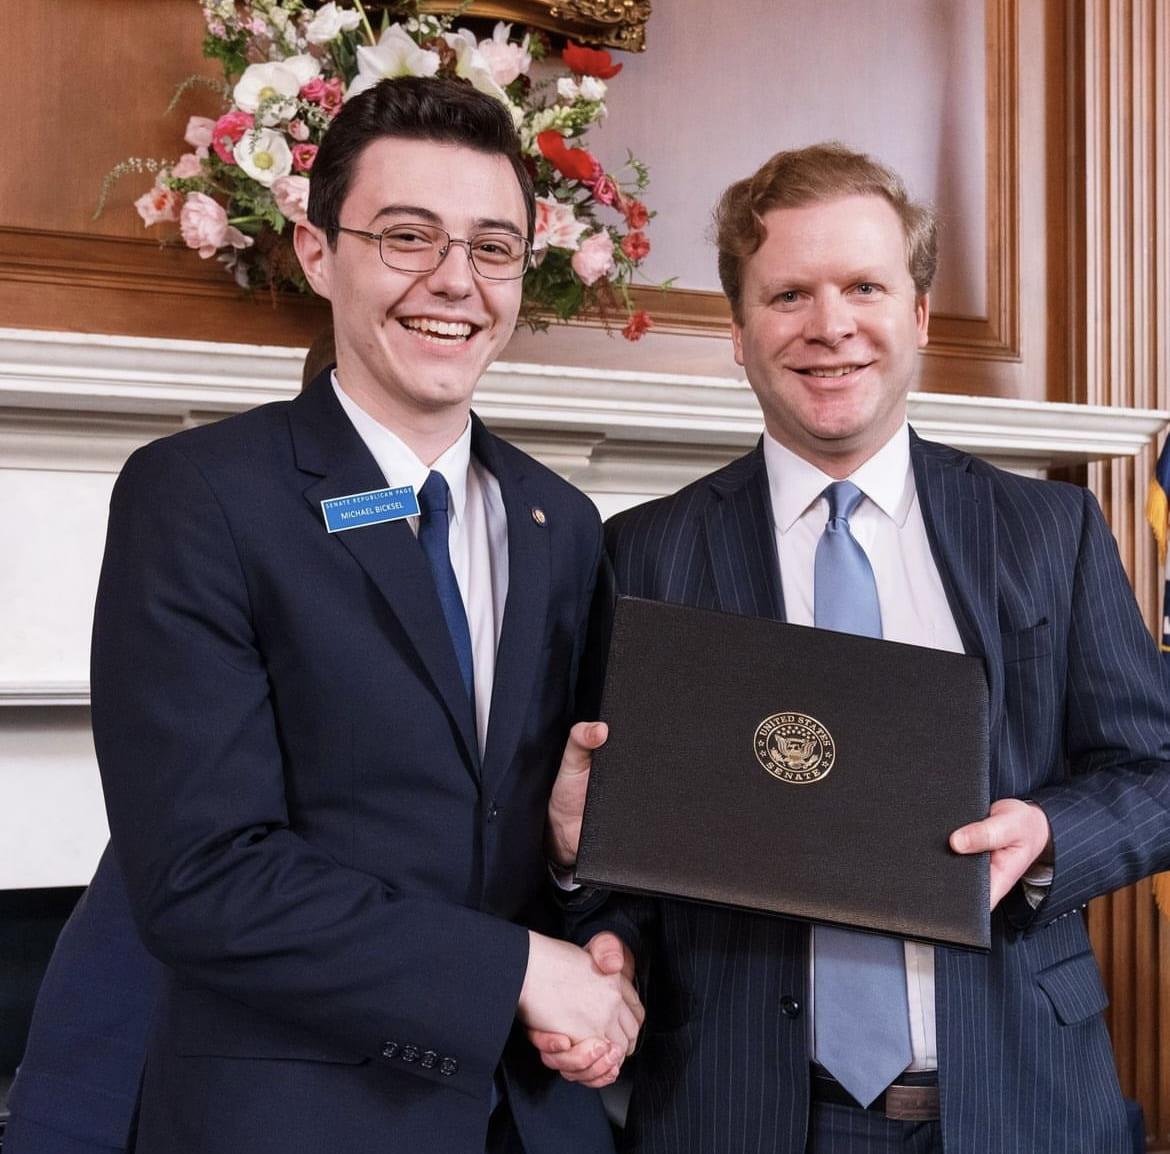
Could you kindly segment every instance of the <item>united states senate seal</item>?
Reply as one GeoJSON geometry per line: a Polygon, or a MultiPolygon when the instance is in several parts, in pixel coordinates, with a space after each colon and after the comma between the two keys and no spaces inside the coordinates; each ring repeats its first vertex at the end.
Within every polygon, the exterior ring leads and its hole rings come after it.
{"type": "Polygon", "coordinates": [[[834,766],[836,753],[832,736],[822,724],[811,716],[795,712],[776,713],[764,719],[757,727],[754,738],[754,752],[761,766],[776,778],[790,784],[810,784],[822,780],[834,766]]]}

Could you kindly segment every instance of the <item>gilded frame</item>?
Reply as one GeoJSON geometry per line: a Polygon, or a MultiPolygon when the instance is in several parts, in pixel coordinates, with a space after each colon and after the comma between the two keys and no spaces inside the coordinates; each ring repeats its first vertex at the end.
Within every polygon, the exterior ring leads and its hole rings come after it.
{"type": "Polygon", "coordinates": [[[422,0],[420,7],[423,11],[446,12],[457,10],[470,16],[523,23],[547,31],[555,36],[626,51],[641,52],[646,48],[645,29],[651,14],[651,0],[473,0],[467,7],[448,0],[422,0]]]}

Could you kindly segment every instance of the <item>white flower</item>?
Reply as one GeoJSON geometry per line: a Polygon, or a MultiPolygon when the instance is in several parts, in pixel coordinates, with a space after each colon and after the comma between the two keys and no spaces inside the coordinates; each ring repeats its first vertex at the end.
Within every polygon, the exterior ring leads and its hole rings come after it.
{"type": "Polygon", "coordinates": [[[477,90],[494,97],[510,109],[513,107],[502,87],[496,80],[489,62],[479,50],[479,46],[475,36],[470,30],[463,29],[458,31],[445,33],[444,38],[450,47],[454,48],[456,55],[456,75],[469,81],[477,90]]]}
{"type": "Polygon", "coordinates": [[[440,64],[438,53],[420,48],[399,24],[394,24],[384,32],[376,46],[358,46],[357,51],[358,75],[354,78],[346,93],[346,100],[373,87],[381,80],[388,77],[415,76],[435,76],[440,64]]]}
{"type": "Polygon", "coordinates": [[[580,96],[585,100],[592,102],[599,102],[604,99],[607,91],[607,86],[603,80],[590,76],[586,76],[581,79],[579,86],[580,96]]]}
{"type": "Polygon", "coordinates": [[[283,134],[269,129],[246,132],[235,145],[233,154],[238,165],[252,178],[266,187],[271,187],[275,180],[290,173],[292,168],[292,155],[283,134]]]}
{"type": "Polygon", "coordinates": [[[569,102],[575,101],[580,95],[580,88],[576,81],[570,76],[566,76],[558,79],[556,87],[558,95],[562,100],[569,102]]]}
{"type": "Polygon", "coordinates": [[[321,72],[320,63],[308,55],[291,56],[284,61],[249,65],[233,90],[233,99],[236,106],[244,111],[256,114],[262,105],[266,105],[260,119],[263,125],[271,127],[294,116],[296,112],[296,97],[302,87],[321,72]]]}
{"type": "Polygon", "coordinates": [[[478,46],[478,51],[485,61],[495,82],[504,88],[530,69],[532,59],[528,50],[530,41],[527,34],[519,45],[509,41],[512,25],[500,22],[495,25],[492,38],[481,41],[478,46]]]}
{"type": "Polygon", "coordinates": [[[308,43],[320,45],[329,43],[342,33],[355,30],[361,23],[360,14],[355,11],[338,9],[337,4],[331,0],[320,8],[305,28],[304,35],[308,43]]]}
{"type": "Polygon", "coordinates": [[[537,197],[535,203],[536,210],[533,243],[534,254],[551,246],[573,251],[577,249],[581,235],[589,226],[578,219],[571,204],[559,202],[550,197],[537,197]]]}

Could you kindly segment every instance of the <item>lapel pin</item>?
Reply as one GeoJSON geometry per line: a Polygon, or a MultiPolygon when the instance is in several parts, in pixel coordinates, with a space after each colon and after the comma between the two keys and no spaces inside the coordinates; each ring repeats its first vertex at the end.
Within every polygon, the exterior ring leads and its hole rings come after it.
{"type": "Polygon", "coordinates": [[[532,507],[531,514],[534,521],[538,526],[544,526],[546,523],[546,516],[542,508],[536,507],[532,507]]]}

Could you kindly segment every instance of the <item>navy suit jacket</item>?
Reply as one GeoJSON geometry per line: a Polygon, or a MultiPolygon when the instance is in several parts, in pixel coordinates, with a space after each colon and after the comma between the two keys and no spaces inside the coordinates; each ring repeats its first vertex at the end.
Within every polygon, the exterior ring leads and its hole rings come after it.
{"type": "Polygon", "coordinates": [[[114,843],[141,938],[166,969],[147,1053],[137,1144],[139,1154],[415,1150],[482,1151],[498,1066],[528,1154],[613,1149],[599,1099],[547,1072],[513,1022],[527,961],[527,927],[555,929],[542,846],[547,797],[573,713],[575,682],[601,546],[597,513],[583,495],[475,422],[472,452],[498,480],[507,515],[509,583],[485,753],[480,757],[460,673],[424,554],[404,521],[327,534],[319,511],[322,499],[382,488],[381,472],[336,401],[326,374],[298,398],[155,442],[132,456],[115,487],[95,620],[92,720],[114,843]]]}
{"type": "MultiPolygon", "coordinates": [[[[1091,495],[1078,487],[1017,477],[954,450],[912,438],[912,462],[930,544],[967,652],[984,657],[990,691],[992,797],[1034,798],[1050,819],[1055,849],[1055,881],[1037,914],[1016,893],[994,913],[990,954],[936,950],[936,1011],[944,1144],[948,1154],[1110,1154],[1128,1151],[1125,1116],[1102,1012],[1107,1002],[1082,915],[1084,902],[1170,864],[1170,681],[1137,609],[1111,536],[1091,495]]],[[[658,1154],[736,1154],[804,1150],[808,1110],[807,925],[692,903],[613,897],[582,927],[582,936],[612,927],[635,949],[645,982],[647,1017],[625,1135],[626,1149],[658,1154]]],[[[616,516],[606,528],[618,593],[780,619],[784,614],[764,455],[758,449],[676,494],[616,516]]]]}

